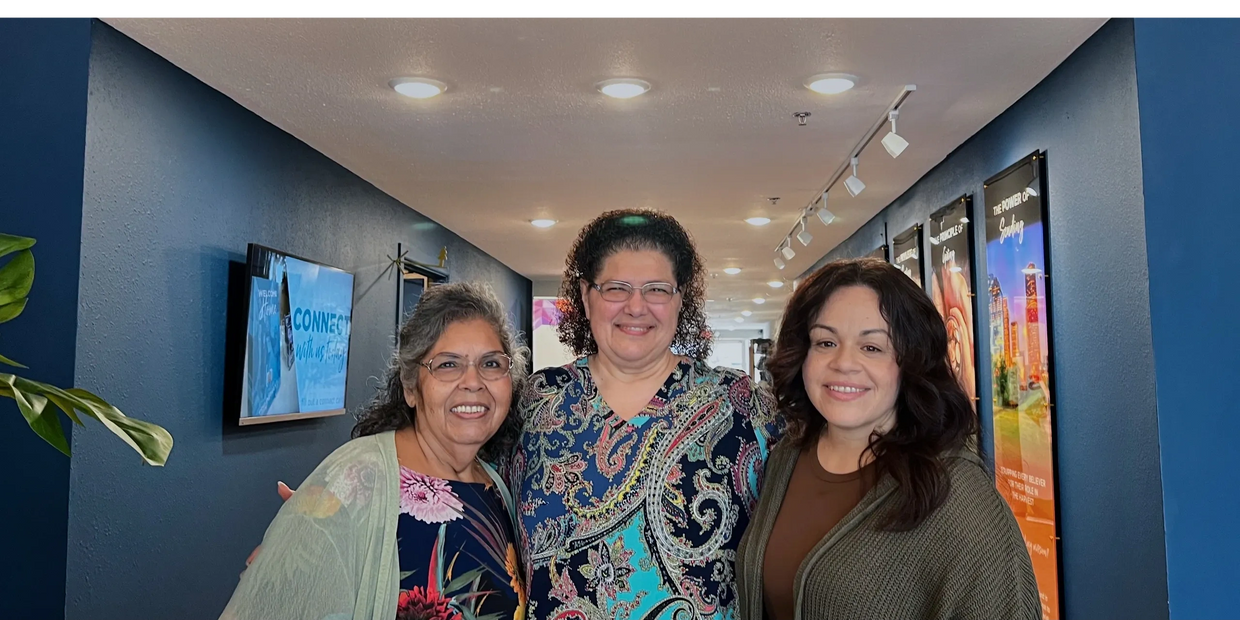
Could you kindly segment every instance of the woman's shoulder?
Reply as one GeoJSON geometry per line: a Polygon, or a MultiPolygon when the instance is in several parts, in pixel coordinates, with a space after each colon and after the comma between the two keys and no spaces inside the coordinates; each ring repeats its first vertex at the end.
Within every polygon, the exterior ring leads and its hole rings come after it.
{"type": "Polygon", "coordinates": [[[319,513],[325,511],[333,513],[338,505],[355,509],[367,507],[377,490],[394,484],[399,477],[399,468],[395,450],[394,433],[392,431],[352,439],[336,449],[323,460],[298,488],[294,496],[310,503],[300,507],[302,512],[319,513]]]}
{"type": "Polygon", "coordinates": [[[581,358],[560,366],[546,367],[531,373],[526,383],[526,392],[535,394],[549,391],[553,392],[569,384],[580,381],[583,376],[581,367],[584,363],[585,358],[581,358]]]}
{"type": "Polygon", "coordinates": [[[738,369],[727,367],[712,367],[704,361],[698,361],[693,364],[692,382],[713,391],[713,397],[726,402],[734,414],[742,417],[763,436],[763,443],[768,446],[783,436],[783,418],[776,413],[775,398],[766,387],[757,383],[746,373],[738,369]]]}
{"type": "Polygon", "coordinates": [[[949,536],[966,545],[983,546],[1018,542],[1023,547],[1020,531],[1010,508],[996,488],[994,478],[978,456],[967,449],[943,457],[950,483],[948,496],[933,518],[947,528],[949,536]],[[1009,536],[995,536],[998,532],[1009,536]]]}

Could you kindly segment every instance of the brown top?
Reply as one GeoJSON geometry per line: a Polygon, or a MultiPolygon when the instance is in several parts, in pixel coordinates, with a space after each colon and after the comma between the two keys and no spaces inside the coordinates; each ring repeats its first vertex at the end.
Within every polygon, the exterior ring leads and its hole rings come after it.
{"type": "Polygon", "coordinates": [[[800,452],[783,501],[770,536],[763,564],[763,597],[767,620],[793,620],[795,616],[794,583],[799,567],[814,546],[852,510],[875,484],[874,463],[850,474],[834,474],[826,471],[818,461],[815,445],[811,445],[800,452]]]}

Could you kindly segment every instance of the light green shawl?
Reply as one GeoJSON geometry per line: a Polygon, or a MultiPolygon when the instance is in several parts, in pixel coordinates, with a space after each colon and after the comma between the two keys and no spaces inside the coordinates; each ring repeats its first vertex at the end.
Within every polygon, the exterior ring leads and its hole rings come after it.
{"type": "MultiPolygon", "coordinates": [[[[392,620],[396,614],[400,574],[396,534],[400,510],[399,471],[393,431],[351,440],[331,454],[301,484],[292,498],[283,505],[263,537],[261,552],[245,572],[220,620],[392,620]]],[[[505,486],[492,469],[484,464],[511,510],[513,506],[505,486]]]]}

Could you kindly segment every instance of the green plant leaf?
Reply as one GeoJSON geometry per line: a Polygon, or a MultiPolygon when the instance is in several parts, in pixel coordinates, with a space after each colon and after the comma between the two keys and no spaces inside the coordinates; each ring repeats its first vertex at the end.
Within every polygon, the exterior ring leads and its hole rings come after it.
{"type": "Polygon", "coordinates": [[[5,394],[11,396],[16,402],[20,411],[34,432],[67,456],[70,456],[70,449],[59,420],[55,410],[47,410],[48,399],[37,393],[27,393],[18,386],[25,381],[15,376],[0,374],[0,380],[7,388],[5,394]]]}
{"type": "Polygon", "coordinates": [[[0,233],[0,257],[16,251],[26,250],[34,246],[37,241],[32,238],[22,237],[0,233]]]}
{"type": "Polygon", "coordinates": [[[10,366],[25,369],[29,367],[23,365],[4,356],[0,354],[0,364],[2,364],[10,366]]]}
{"type": "Polygon", "coordinates": [[[34,255],[29,249],[18,252],[6,265],[0,267],[0,307],[25,299],[29,293],[34,279],[34,255]]]}
{"type": "Polygon", "coordinates": [[[0,305],[0,324],[10,321],[20,315],[25,308],[28,300],[24,298],[12,303],[0,305]]]}
{"type": "MultiPolygon", "coordinates": [[[[160,426],[126,416],[115,407],[88,391],[76,388],[66,390],[47,384],[26,379],[9,374],[0,373],[0,396],[16,397],[20,394],[29,399],[30,395],[36,395],[55,405],[77,423],[82,424],[75,412],[79,412],[97,420],[142,456],[146,463],[155,466],[164,465],[174,443],[170,434],[160,426]]],[[[55,423],[59,429],[59,419],[55,423]]]]}

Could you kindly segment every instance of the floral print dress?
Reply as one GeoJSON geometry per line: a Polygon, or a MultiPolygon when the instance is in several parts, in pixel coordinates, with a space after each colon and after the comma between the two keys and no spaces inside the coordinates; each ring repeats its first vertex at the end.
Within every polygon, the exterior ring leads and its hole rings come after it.
{"type": "Polygon", "coordinates": [[[626,421],[614,413],[599,394],[585,357],[569,365],[534,372],[521,403],[525,431],[507,472],[519,508],[519,531],[528,558],[529,615],[542,620],[727,620],[735,617],[735,550],[754,508],[768,450],[782,432],[768,392],[756,390],[748,376],[731,369],[710,367],[702,362],[681,361],[642,413],[626,421]]]}
{"type": "Polygon", "coordinates": [[[513,525],[497,486],[446,480],[418,473],[402,466],[400,470],[400,512],[397,533],[401,588],[396,615],[397,620],[522,620],[525,616],[525,591],[519,577],[519,565],[512,537],[513,525]]]}

